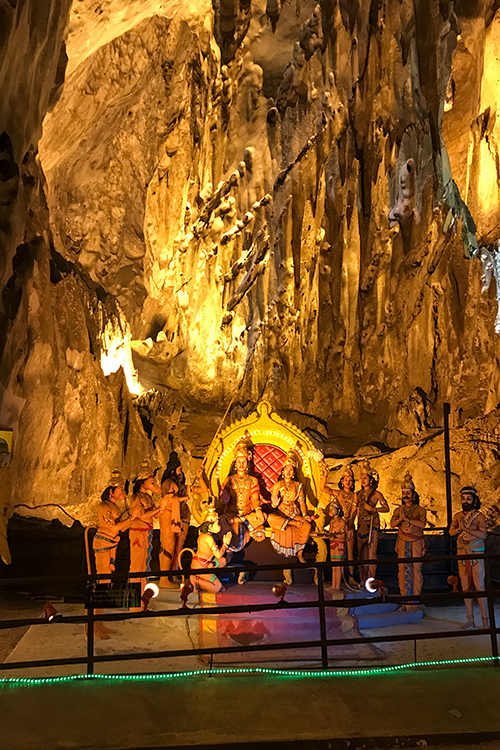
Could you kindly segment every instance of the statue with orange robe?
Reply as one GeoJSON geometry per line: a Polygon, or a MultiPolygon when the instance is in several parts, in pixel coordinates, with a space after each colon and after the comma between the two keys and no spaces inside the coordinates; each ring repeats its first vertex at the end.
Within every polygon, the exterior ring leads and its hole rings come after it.
{"type": "MultiPolygon", "coordinates": [[[[122,514],[117,503],[124,501],[126,494],[125,486],[126,482],[120,471],[116,468],[112,474],[108,484],[101,496],[101,502],[97,508],[98,518],[98,526],[92,545],[94,555],[96,574],[101,575],[111,575],[115,569],[116,553],[120,538],[120,532],[129,528],[132,519],[120,520],[122,514]]],[[[94,624],[94,636],[99,639],[108,639],[115,631],[97,619],[94,624]]],[[[99,579],[96,585],[109,584],[111,579],[99,579]]],[[[94,609],[94,614],[102,613],[102,609],[94,609]]]]}
{"type": "MultiPolygon", "coordinates": [[[[144,461],[139,471],[138,477],[134,484],[132,500],[130,511],[131,521],[129,529],[130,551],[130,573],[149,571],[151,559],[153,527],[153,519],[161,513],[161,508],[154,503],[154,495],[159,495],[161,491],[154,473],[147,461],[144,461]]],[[[131,577],[130,582],[141,582],[141,596],[145,592],[146,578],[135,578],[131,577]]]]}
{"type": "MultiPolygon", "coordinates": [[[[177,453],[172,451],[166,468],[162,478],[161,490],[163,495],[160,506],[162,511],[159,519],[160,533],[160,548],[159,561],[161,570],[178,569],[178,554],[182,550],[188,532],[191,515],[188,500],[191,494],[191,487],[186,484],[184,473],[177,453]]],[[[200,493],[208,493],[209,489],[203,478],[203,470],[201,466],[197,473],[200,493]]],[[[177,584],[170,578],[162,575],[159,582],[161,588],[178,588],[177,584]]]]}
{"type": "MultiPolygon", "coordinates": [[[[118,469],[114,470],[106,488],[102,494],[100,503],[97,510],[98,516],[98,527],[93,539],[93,548],[96,570],[98,575],[111,574],[115,569],[116,552],[120,538],[119,532],[128,529],[131,522],[130,518],[120,521],[121,513],[117,503],[122,501],[126,498],[125,485],[125,480],[118,469]]],[[[102,579],[99,583],[109,583],[109,580],[102,579]]]]}
{"type": "Polygon", "coordinates": [[[287,557],[297,557],[300,562],[306,562],[304,557],[303,552],[311,531],[312,521],[308,516],[302,484],[296,479],[297,460],[293,451],[289,451],[282,468],[281,477],[273,486],[271,493],[271,503],[274,510],[268,516],[268,522],[272,529],[271,544],[278,553],[287,557]]]}

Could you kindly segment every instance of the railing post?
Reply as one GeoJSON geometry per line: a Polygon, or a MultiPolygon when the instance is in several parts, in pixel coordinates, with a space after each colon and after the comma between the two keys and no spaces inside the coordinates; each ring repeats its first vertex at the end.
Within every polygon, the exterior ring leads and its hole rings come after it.
{"type": "MultiPolygon", "coordinates": [[[[447,527],[449,530],[452,520],[452,501],[451,478],[450,436],[449,426],[450,404],[446,402],[443,404],[444,420],[444,442],[445,464],[446,505],[447,515],[447,527]]],[[[451,553],[451,545],[449,533],[447,534],[447,547],[448,553],[451,553]]]]}
{"type": "Polygon", "coordinates": [[[89,596],[87,611],[88,620],[87,618],[87,675],[94,675],[94,624],[95,620],[94,613],[94,608],[89,596]]]}
{"type": "Polygon", "coordinates": [[[490,628],[490,634],[492,655],[495,660],[494,665],[499,666],[498,655],[499,657],[498,648],[494,603],[492,595],[492,591],[490,569],[490,558],[484,558],[485,568],[485,582],[490,628]]]}
{"type": "Polygon", "coordinates": [[[320,625],[321,653],[322,667],[326,669],[328,668],[328,656],[327,637],[326,626],[325,605],[323,581],[323,565],[320,563],[316,563],[315,567],[317,572],[318,598],[319,617],[320,625]]]}

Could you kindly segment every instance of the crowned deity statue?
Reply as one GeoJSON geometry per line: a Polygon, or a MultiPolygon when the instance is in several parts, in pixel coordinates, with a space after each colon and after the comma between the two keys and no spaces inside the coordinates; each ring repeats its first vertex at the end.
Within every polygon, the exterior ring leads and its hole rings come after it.
{"type": "Polygon", "coordinates": [[[234,551],[241,549],[251,538],[262,542],[265,538],[265,516],[261,508],[260,493],[258,479],[250,475],[248,468],[251,455],[248,445],[248,439],[245,435],[236,445],[234,455],[233,469],[223,483],[220,495],[224,510],[221,520],[223,520],[222,527],[225,532],[228,522],[233,533],[233,538],[230,549],[234,551]]]}
{"type": "MultiPolygon", "coordinates": [[[[398,558],[407,558],[422,557],[425,553],[425,542],[423,530],[426,524],[426,510],[419,505],[420,500],[413,481],[411,474],[407,472],[401,485],[402,505],[395,510],[390,521],[390,527],[398,529],[396,545],[396,551],[398,558]]],[[[422,563],[399,563],[399,585],[401,596],[417,595],[421,593],[423,584],[422,563]]],[[[410,602],[403,605],[399,608],[403,611],[414,611],[418,607],[410,602]]]]}
{"type": "MultiPolygon", "coordinates": [[[[485,515],[480,511],[481,503],[474,485],[467,485],[460,490],[462,510],[454,515],[449,530],[450,536],[458,536],[457,543],[457,555],[472,555],[483,554],[485,550],[485,540],[487,535],[485,515]]],[[[484,559],[471,558],[458,561],[458,569],[463,592],[478,591],[484,591],[485,583],[485,566],[484,559]]],[[[465,603],[467,618],[463,626],[466,629],[475,627],[473,608],[473,599],[465,598],[465,603]]],[[[478,598],[484,628],[489,627],[489,621],[486,602],[486,598],[478,598]]]]}
{"type": "MultiPolygon", "coordinates": [[[[191,568],[196,569],[225,567],[226,561],[225,557],[232,535],[231,530],[223,536],[222,544],[219,544],[218,538],[221,528],[218,514],[213,507],[209,507],[205,515],[205,519],[199,528],[199,533],[197,543],[197,550],[192,559],[191,568]]],[[[191,574],[190,581],[195,590],[203,589],[214,594],[225,590],[217,574],[201,573],[199,574],[191,574]]]]}
{"type": "MultiPolygon", "coordinates": [[[[339,520],[338,506],[342,509],[343,522],[345,525],[346,535],[345,540],[347,555],[347,559],[351,561],[354,559],[354,544],[355,522],[357,510],[354,473],[350,466],[346,466],[338,484],[338,489],[334,489],[326,484],[328,473],[328,468],[324,462],[322,468],[322,474],[320,484],[320,491],[329,494],[333,500],[327,508],[327,514],[338,526],[339,520]]],[[[349,582],[354,583],[354,569],[353,565],[349,565],[349,582]]],[[[333,524],[330,521],[330,532],[333,524]]]]}
{"type": "MultiPolygon", "coordinates": [[[[380,519],[379,512],[385,513],[389,511],[389,506],[385,498],[378,489],[379,477],[375,469],[374,470],[367,460],[361,467],[361,489],[356,493],[358,553],[359,559],[376,559],[380,526],[380,519]]],[[[361,581],[360,585],[364,586],[368,578],[376,576],[376,564],[362,565],[360,572],[361,581]]]]}
{"type": "MultiPolygon", "coordinates": [[[[153,521],[161,512],[161,508],[155,504],[154,496],[162,493],[153,469],[145,460],[141,466],[133,486],[133,493],[130,511],[131,520],[129,529],[130,551],[130,573],[149,571],[150,567],[152,549],[153,521]]],[[[131,577],[130,582],[141,582],[141,596],[145,592],[146,578],[135,578],[131,577]]],[[[141,607],[137,608],[140,612],[141,607]]]]}
{"type": "Polygon", "coordinates": [[[300,562],[306,563],[303,552],[311,531],[312,519],[307,515],[307,511],[303,488],[296,475],[298,462],[294,452],[290,450],[286,456],[279,479],[273,486],[271,493],[271,503],[273,510],[268,516],[268,522],[272,529],[271,544],[278,553],[287,557],[297,557],[300,562]]]}

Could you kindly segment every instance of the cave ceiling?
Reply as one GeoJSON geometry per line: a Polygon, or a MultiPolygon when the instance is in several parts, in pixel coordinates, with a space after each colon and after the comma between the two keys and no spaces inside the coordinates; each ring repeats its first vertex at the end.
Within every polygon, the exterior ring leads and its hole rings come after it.
{"type": "MultiPolygon", "coordinates": [[[[500,219],[497,102],[500,83],[500,14],[498,1],[454,2],[446,0],[164,0],[0,0],[0,221],[0,390],[0,427],[14,429],[15,445],[9,478],[13,505],[35,508],[49,500],[77,516],[89,498],[97,498],[111,468],[120,464],[132,477],[144,455],[155,455],[160,463],[174,446],[189,460],[202,457],[228,406],[230,420],[246,415],[261,398],[309,433],[327,456],[347,456],[358,451],[407,451],[440,435],[444,402],[450,402],[456,435],[476,434],[485,418],[489,434],[496,435],[496,408],[500,401],[498,300],[500,219]]],[[[497,479],[495,437],[466,469],[484,471],[486,489],[497,479]]]]}

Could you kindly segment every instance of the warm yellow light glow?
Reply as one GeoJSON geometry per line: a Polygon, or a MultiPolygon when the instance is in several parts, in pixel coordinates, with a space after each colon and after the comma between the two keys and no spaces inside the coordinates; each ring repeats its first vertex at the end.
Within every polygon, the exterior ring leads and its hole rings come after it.
{"type": "Polygon", "coordinates": [[[491,152],[487,141],[484,138],[480,143],[480,167],[478,183],[478,193],[480,200],[481,209],[484,214],[489,215],[498,211],[499,200],[499,196],[497,180],[497,171],[495,158],[495,154],[491,152]]]}
{"type": "Polygon", "coordinates": [[[127,386],[131,394],[135,395],[139,395],[145,390],[141,387],[138,376],[133,364],[131,346],[131,335],[129,327],[125,320],[114,320],[108,319],[100,338],[101,342],[101,367],[105,376],[115,372],[121,367],[123,367],[127,386]]]}

